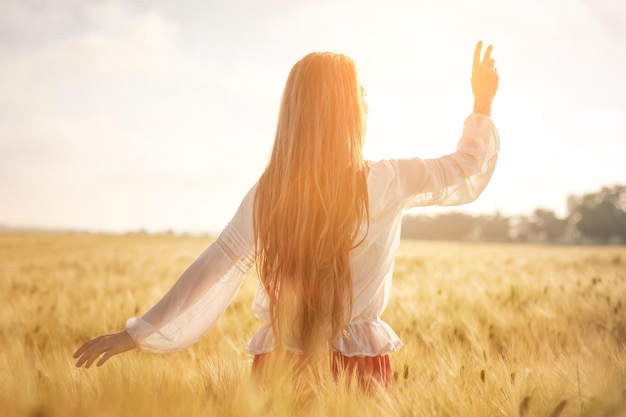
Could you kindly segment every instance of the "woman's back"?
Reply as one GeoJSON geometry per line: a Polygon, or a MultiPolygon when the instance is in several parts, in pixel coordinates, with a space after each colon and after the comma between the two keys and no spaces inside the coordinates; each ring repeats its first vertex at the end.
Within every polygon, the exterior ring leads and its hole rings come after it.
{"type": "MultiPolygon", "coordinates": [[[[398,160],[384,160],[368,163],[367,183],[369,206],[369,223],[362,223],[357,240],[362,242],[350,252],[350,267],[352,275],[352,311],[347,329],[335,337],[332,343],[333,348],[348,356],[375,356],[397,350],[402,344],[393,330],[380,317],[388,303],[391,287],[394,262],[400,242],[402,211],[407,208],[423,205],[456,205],[470,202],[477,198],[489,181],[495,167],[499,146],[499,139],[495,127],[489,118],[483,115],[473,114],[466,120],[463,133],[457,147],[457,152],[437,159],[423,160],[418,158],[398,160]]],[[[248,346],[251,354],[269,353],[276,347],[272,332],[268,298],[261,284],[253,305],[254,314],[266,323],[251,340],[248,346]]],[[[298,346],[282,346],[293,352],[302,352],[298,346]]]]}

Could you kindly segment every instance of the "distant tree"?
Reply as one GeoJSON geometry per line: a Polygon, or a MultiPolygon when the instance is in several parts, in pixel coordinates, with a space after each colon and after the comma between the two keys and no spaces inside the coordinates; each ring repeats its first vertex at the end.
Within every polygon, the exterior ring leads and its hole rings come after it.
{"type": "Polygon", "coordinates": [[[511,234],[510,219],[497,212],[495,215],[487,216],[480,216],[480,240],[484,241],[501,242],[507,242],[511,240],[511,234]]]}
{"type": "Polygon", "coordinates": [[[541,241],[554,242],[563,237],[564,232],[567,224],[567,221],[556,216],[555,212],[548,210],[539,208],[534,211],[531,220],[531,227],[533,232],[538,240],[541,241]]]}
{"type": "Polygon", "coordinates": [[[528,215],[519,215],[511,218],[509,223],[511,236],[512,240],[519,242],[528,242],[535,241],[534,230],[533,232],[534,226],[532,221],[528,215]]]}
{"type": "Polygon", "coordinates": [[[412,239],[420,239],[420,233],[423,228],[424,218],[427,218],[427,216],[419,215],[407,215],[409,214],[403,216],[402,220],[401,233],[401,238],[412,239]]]}
{"type": "Polygon", "coordinates": [[[613,242],[622,243],[626,243],[626,186],[622,185],[617,185],[612,187],[603,187],[599,192],[591,193],[580,196],[572,196],[568,197],[569,220],[582,236],[589,238],[598,243],[608,243],[613,242]]]}
{"type": "Polygon", "coordinates": [[[473,216],[457,212],[453,212],[449,213],[445,213],[435,218],[433,226],[437,230],[440,239],[451,240],[467,240],[476,226],[476,222],[473,216]]]}
{"type": "Polygon", "coordinates": [[[473,216],[458,212],[451,212],[432,217],[423,215],[413,216],[408,215],[403,218],[402,237],[406,238],[421,239],[456,240],[469,240],[477,227],[477,221],[473,216]]]}
{"type": "Polygon", "coordinates": [[[437,216],[404,216],[401,236],[405,238],[455,240],[474,240],[504,242],[510,241],[555,243],[585,241],[597,243],[626,243],[626,185],[616,185],[611,187],[603,187],[600,191],[579,196],[569,196],[568,201],[568,216],[560,219],[553,211],[541,208],[536,209],[532,214],[508,218],[499,213],[492,215],[473,216],[458,212],[445,213],[437,216]]]}

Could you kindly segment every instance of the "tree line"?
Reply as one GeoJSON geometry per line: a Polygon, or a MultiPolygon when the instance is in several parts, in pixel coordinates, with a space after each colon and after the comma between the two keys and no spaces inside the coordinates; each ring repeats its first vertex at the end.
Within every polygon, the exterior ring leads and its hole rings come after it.
{"type": "Polygon", "coordinates": [[[616,185],[609,187],[602,187],[599,191],[586,194],[569,196],[567,200],[567,215],[560,217],[550,210],[539,208],[529,215],[506,217],[499,213],[474,216],[459,212],[450,212],[434,216],[406,214],[403,219],[402,238],[445,240],[503,242],[524,242],[570,244],[626,244],[626,185],[616,185]]]}

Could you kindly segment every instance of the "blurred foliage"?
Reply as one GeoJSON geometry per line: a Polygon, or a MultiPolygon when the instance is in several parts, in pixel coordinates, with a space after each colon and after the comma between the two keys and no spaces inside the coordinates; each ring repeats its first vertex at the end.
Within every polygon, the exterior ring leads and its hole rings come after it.
{"type": "Polygon", "coordinates": [[[598,191],[582,195],[570,196],[567,201],[568,213],[562,219],[552,211],[538,207],[532,214],[509,217],[500,214],[474,216],[459,212],[450,212],[435,216],[419,215],[406,215],[403,220],[402,237],[412,239],[502,242],[512,241],[517,242],[582,244],[626,244],[626,185],[617,185],[610,187],[604,187],[598,191]]]}

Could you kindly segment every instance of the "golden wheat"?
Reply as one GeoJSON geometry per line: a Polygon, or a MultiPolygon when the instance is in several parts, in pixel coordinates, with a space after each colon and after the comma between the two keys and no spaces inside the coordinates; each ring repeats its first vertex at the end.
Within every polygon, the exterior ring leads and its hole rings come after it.
{"type": "Polygon", "coordinates": [[[258,282],[252,272],[218,324],[196,345],[185,351],[165,357],[134,352],[115,357],[101,368],[76,369],[71,355],[78,345],[90,337],[120,329],[129,316],[146,312],[211,240],[199,237],[26,234],[20,235],[0,234],[0,415],[6,416],[273,416],[309,415],[356,416],[626,416],[626,248],[467,244],[403,241],[398,258],[391,302],[384,316],[405,342],[402,349],[391,356],[397,385],[391,392],[364,392],[330,378],[311,388],[278,385],[259,388],[249,381],[250,361],[244,345],[259,325],[249,309],[258,282]]]}

